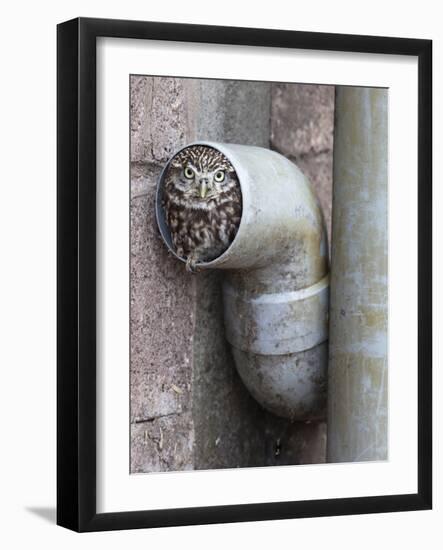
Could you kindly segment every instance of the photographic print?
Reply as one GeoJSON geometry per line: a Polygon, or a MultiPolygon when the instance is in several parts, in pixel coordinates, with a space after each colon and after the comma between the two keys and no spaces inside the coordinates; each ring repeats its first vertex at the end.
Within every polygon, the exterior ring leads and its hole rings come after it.
{"type": "Polygon", "coordinates": [[[57,98],[57,260],[57,524],[79,531],[90,531],[420,510],[432,507],[431,219],[432,215],[432,42],[425,40],[150,22],[78,18],[58,25],[57,98]]]}
{"type": "Polygon", "coordinates": [[[131,189],[130,370],[131,473],[239,468],[383,460],[387,459],[387,317],[388,305],[387,254],[387,161],[388,89],[359,88],[314,84],[198,79],[162,76],[130,75],[131,189]],[[328,380],[328,362],[333,374],[328,380]]]}

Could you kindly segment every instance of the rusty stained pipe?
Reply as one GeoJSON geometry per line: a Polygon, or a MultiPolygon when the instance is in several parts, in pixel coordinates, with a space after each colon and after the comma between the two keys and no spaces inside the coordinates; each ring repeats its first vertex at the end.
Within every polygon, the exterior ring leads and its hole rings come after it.
{"type": "Polygon", "coordinates": [[[334,151],[334,168],[330,332],[330,342],[327,457],[328,462],[387,460],[388,442],[388,227],[388,89],[339,86],[336,89],[334,151]]]}
{"type": "MultiPolygon", "coordinates": [[[[189,145],[205,145],[217,149],[227,157],[235,169],[240,183],[243,206],[241,221],[235,239],[224,253],[212,261],[197,264],[199,269],[226,269],[223,285],[224,313],[226,337],[231,346],[237,369],[245,385],[256,400],[265,408],[275,414],[293,420],[324,420],[326,413],[326,402],[328,318],[329,265],[327,235],[321,208],[308,180],[297,167],[285,157],[273,151],[259,147],[199,141],[189,145]]],[[[167,164],[158,183],[156,206],[157,220],[161,234],[170,250],[179,260],[185,261],[175,254],[161,204],[163,179],[167,164]]]]}

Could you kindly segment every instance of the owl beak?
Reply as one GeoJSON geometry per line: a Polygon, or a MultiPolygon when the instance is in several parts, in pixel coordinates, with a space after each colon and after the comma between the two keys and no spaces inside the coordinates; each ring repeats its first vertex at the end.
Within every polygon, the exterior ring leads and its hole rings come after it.
{"type": "Polygon", "coordinates": [[[200,198],[205,198],[207,193],[207,183],[205,180],[201,180],[200,183],[200,198]]]}

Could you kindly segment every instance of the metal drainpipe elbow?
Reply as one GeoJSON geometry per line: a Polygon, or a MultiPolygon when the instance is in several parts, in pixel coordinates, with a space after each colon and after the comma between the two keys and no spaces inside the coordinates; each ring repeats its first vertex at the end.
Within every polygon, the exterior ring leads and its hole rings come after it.
{"type": "MultiPolygon", "coordinates": [[[[328,353],[327,343],[328,335],[329,264],[327,235],[321,208],[308,180],[294,163],[278,153],[268,149],[252,146],[200,141],[189,145],[205,145],[217,149],[229,159],[237,173],[242,193],[242,217],[236,236],[227,250],[213,261],[198,264],[199,269],[226,269],[223,286],[225,333],[231,346],[237,369],[245,385],[253,396],[264,408],[277,415],[294,421],[323,420],[326,414],[327,371],[328,353]]],[[[157,188],[156,213],[159,230],[167,246],[175,255],[161,204],[164,169],[157,188]]]]}

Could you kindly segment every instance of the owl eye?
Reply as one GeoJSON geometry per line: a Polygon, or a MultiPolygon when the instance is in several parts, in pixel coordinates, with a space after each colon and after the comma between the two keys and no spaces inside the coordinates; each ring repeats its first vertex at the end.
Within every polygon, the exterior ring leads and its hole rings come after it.
{"type": "Polygon", "coordinates": [[[194,177],[194,172],[190,167],[186,167],[184,170],[184,176],[188,179],[193,179],[194,177]]]}
{"type": "Polygon", "coordinates": [[[222,170],[220,170],[216,172],[214,176],[214,180],[218,182],[222,182],[225,178],[225,172],[222,170]]]}

